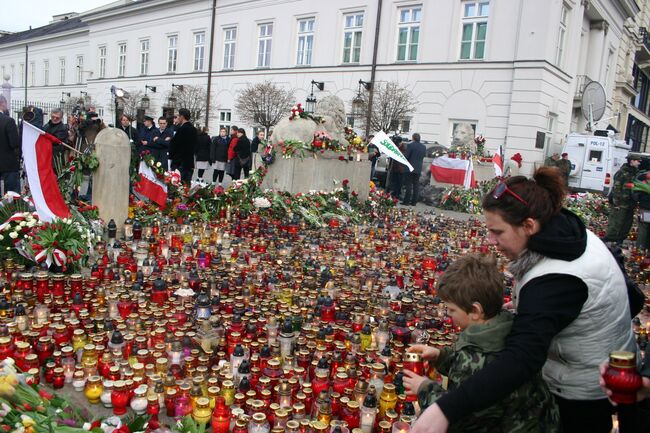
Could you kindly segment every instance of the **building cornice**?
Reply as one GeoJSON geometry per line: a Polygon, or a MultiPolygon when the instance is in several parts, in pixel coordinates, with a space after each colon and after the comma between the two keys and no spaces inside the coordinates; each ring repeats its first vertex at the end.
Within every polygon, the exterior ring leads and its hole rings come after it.
{"type": "Polygon", "coordinates": [[[3,50],[16,47],[23,47],[26,45],[47,41],[51,41],[55,39],[67,37],[85,33],[87,34],[89,31],[89,27],[83,27],[63,32],[57,33],[50,35],[46,35],[38,37],[26,39],[18,41],[0,45],[0,48],[3,50]]]}
{"type": "MultiPolygon", "coordinates": [[[[88,23],[117,18],[123,18],[124,14],[129,14],[149,9],[153,7],[158,8],[168,6],[174,6],[178,4],[178,0],[151,0],[153,1],[137,2],[118,8],[99,11],[82,17],[83,22],[88,23]]],[[[191,0],[186,3],[194,3],[205,2],[205,0],[191,0]]]]}

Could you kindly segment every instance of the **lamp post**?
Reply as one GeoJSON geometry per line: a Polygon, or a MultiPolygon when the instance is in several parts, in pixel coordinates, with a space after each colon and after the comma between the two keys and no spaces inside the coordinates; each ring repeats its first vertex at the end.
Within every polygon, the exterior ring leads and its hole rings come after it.
{"type": "MultiPolygon", "coordinates": [[[[357,95],[353,98],[352,103],[352,114],[353,118],[361,118],[364,113],[365,100],[362,95],[362,86],[368,92],[372,87],[372,82],[366,82],[359,78],[358,85],[358,90],[357,95]]],[[[370,110],[369,105],[366,109],[370,110]]]]}
{"type": "Polygon", "coordinates": [[[119,108],[119,99],[124,97],[125,93],[124,90],[115,86],[111,86],[111,94],[112,94],[114,98],[115,118],[115,126],[116,128],[119,124],[118,110],[119,108]]]}
{"type": "Polygon", "coordinates": [[[325,82],[318,82],[312,79],[311,84],[311,90],[310,95],[306,98],[305,111],[312,113],[315,111],[317,99],[314,95],[314,86],[316,86],[318,90],[323,91],[325,82]]]}
{"type": "Polygon", "coordinates": [[[140,108],[146,111],[150,108],[150,99],[147,95],[147,90],[151,90],[154,93],[156,93],[157,88],[158,87],[154,86],[145,85],[145,93],[140,102],[140,108]]]}

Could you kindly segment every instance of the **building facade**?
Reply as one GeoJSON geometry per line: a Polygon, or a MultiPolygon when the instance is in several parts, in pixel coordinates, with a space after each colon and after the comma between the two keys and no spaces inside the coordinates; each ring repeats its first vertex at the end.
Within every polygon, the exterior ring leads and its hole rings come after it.
{"type": "Polygon", "coordinates": [[[13,99],[24,100],[25,80],[28,101],[56,102],[86,92],[110,124],[114,113],[111,85],[134,93],[145,92],[145,86],[156,86],[156,93],[148,89],[149,115],[158,116],[171,105],[169,97],[178,85],[207,86],[212,49],[212,67],[208,126],[214,131],[220,125],[242,124],[234,107],[238,92],[248,84],[268,80],[295,90],[296,102],[304,102],[312,89],[312,80],[326,83],[323,90],[314,92],[317,99],[330,95],[341,97],[350,113],[360,80],[379,82],[396,81],[409,89],[417,101],[416,112],[394,125],[404,133],[419,132],[426,141],[449,144],[458,123],[468,123],[486,138],[488,151],[504,145],[507,157],[519,151],[523,157],[523,172],[530,173],[549,153],[560,150],[566,133],[584,131],[587,122],[580,108],[585,84],[597,80],[606,91],[606,110],[596,127],[614,126],[640,150],[646,150],[650,105],[647,100],[650,57],[645,30],[648,26],[647,0],[331,0],[326,3],[314,0],[217,0],[212,33],[212,0],[122,0],[111,5],[36,29],[0,38],[0,73],[11,76],[13,99]]]}

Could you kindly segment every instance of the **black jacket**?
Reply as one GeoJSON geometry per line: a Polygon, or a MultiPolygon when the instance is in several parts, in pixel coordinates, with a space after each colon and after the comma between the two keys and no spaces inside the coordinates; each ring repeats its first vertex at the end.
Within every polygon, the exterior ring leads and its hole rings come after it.
{"type": "Polygon", "coordinates": [[[246,136],[241,136],[238,140],[234,150],[238,157],[242,159],[246,158],[251,156],[251,144],[249,140],[246,136]]]}
{"type": "Polygon", "coordinates": [[[255,136],[251,142],[251,151],[252,153],[256,153],[259,151],[259,147],[262,142],[259,138],[258,136],[255,136]]]}
{"type": "Polygon", "coordinates": [[[125,133],[129,139],[130,144],[136,148],[140,148],[140,138],[138,133],[136,129],[130,125],[125,128],[121,124],[117,126],[117,128],[125,133]]]}
{"type": "Polygon", "coordinates": [[[0,172],[6,172],[19,171],[20,167],[19,159],[21,151],[17,127],[14,119],[0,112],[0,172]]]}
{"type": "Polygon", "coordinates": [[[168,127],[161,131],[157,128],[156,128],[153,136],[153,140],[150,147],[156,149],[168,150],[170,145],[171,140],[174,136],[174,132],[172,128],[168,127]]]}
{"type": "Polygon", "coordinates": [[[411,141],[407,146],[405,156],[414,169],[412,173],[417,174],[421,174],[423,165],[423,160],[426,155],[426,146],[418,141],[411,141]]]}
{"type": "Polygon", "coordinates": [[[171,141],[169,155],[173,165],[179,166],[186,169],[190,169],[194,168],[194,150],[197,139],[197,129],[189,122],[185,122],[183,125],[179,126],[174,136],[171,141]]]}
{"type": "Polygon", "coordinates": [[[230,137],[226,135],[225,137],[217,136],[213,137],[211,142],[210,151],[210,160],[214,162],[216,161],[223,162],[227,162],[228,158],[228,150],[230,142],[230,137]]]}
{"type": "Polygon", "coordinates": [[[157,130],[155,127],[147,128],[143,125],[138,131],[141,146],[145,146],[149,147],[153,142],[153,137],[154,137],[157,130]],[[146,141],[147,143],[146,145],[142,142],[146,141]]]}
{"type": "Polygon", "coordinates": [[[44,132],[48,133],[54,136],[62,142],[67,143],[68,137],[68,126],[62,122],[55,124],[50,121],[43,127],[44,132]]]}
{"type": "MultiPolygon", "coordinates": [[[[524,285],[520,290],[517,310],[512,329],[506,340],[506,347],[496,360],[456,388],[436,401],[451,424],[468,414],[491,406],[531,379],[540,372],[546,360],[547,352],[553,338],[578,317],[588,296],[588,290],[586,284],[576,276],[565,274],[548,274],[533,279],[524,285]]],[[[587,238],[586,228],[579,217],[567,210],[563,211],[551,219],[541,231],[529,239],[528,249],[554,259],[569,261],[575,260],[583,254],[586,248],[587,238]]]]}
{"type": "Polygon", "coordinates": [[[199,133],[197,137],[195,148],[196,161],[211,161],[210,156],[210,151],[211,141],[210,136],[206,133],[199,133]]]}

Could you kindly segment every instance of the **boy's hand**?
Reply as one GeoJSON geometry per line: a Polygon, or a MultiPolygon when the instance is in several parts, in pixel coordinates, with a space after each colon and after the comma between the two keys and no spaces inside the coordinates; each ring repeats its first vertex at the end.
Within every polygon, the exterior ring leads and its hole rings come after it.
{"type": "Polygon", "coordinates": [[[432,361],[436,360],[440,354],[440,350],[427,345],[419,344],[415,344],[410,346],[407,350],[407,352],[418,353],[423,360],[432,361]]]}
{"type": "Polygon", "coordinates": [[[424,376],[420,376],[413,372],[409,370],[404,369],[402,371],[404,375],[403,378],[403,382],[406,394],[409,395],[417,395],[419,389],[422,383],[428,379],[424,376]]]}

